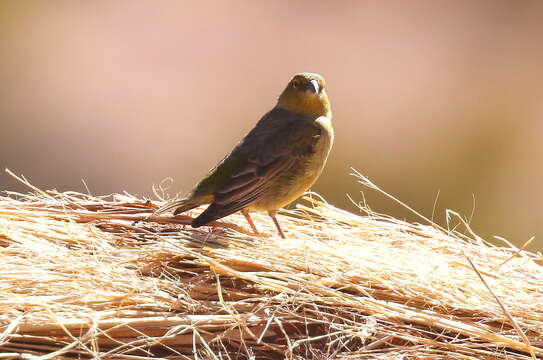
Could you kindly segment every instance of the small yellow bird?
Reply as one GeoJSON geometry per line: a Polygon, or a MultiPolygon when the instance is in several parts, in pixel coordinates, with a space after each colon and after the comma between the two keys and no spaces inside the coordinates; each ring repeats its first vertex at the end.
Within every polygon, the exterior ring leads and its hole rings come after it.
{"type": "Polygon", "coordinates": [[[286,238],[276,217],[277,210],[295,200],[314,184],[324,167],[333,143],[334,135],[331,123],[331,111],[324,80],[320,75],[309,73],[295,74],[281,94],[275,107],[261,118],[255,126],[221,162],[208,173],[185,198],[172,202],[157,210],[154,215],[173,209],[175,215],[204,204],[211,204],[201,214],[192,221],[192,227],[199,227],[238,211],[242,212],[254,232],[259,234],[248,211],[267,211],[274,223],[281,237],[286,238]]]}

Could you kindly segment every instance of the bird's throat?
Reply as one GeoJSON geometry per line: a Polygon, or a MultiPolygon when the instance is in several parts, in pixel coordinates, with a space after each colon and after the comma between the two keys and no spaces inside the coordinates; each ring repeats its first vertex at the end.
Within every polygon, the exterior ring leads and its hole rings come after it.
{"type": "Polygon", "coordinates": [[[279,97],[277,105],[278,107],[288,111],[302,115],[319,117],[322,116],[331,117],[330,105],[326,94],[321,94],[316,96],[312,94],[292,94],[286,91],[279,97]]]}

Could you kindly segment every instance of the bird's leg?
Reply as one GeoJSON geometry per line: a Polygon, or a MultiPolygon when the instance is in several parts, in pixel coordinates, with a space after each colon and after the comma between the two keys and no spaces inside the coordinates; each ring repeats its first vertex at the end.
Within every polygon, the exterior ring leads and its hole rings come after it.
{"type": "Polygon", "coordinates": [[[253,231],[256,235],[259,235],[259,233],[251,218],[249,214],[249,211],[245,209],[241,210],[242,213],[246,219],[253,231]]]}
{"type": "Polygon", "coordinates": [[[268,214],[272,219],[281,237],[281,238],[286,239],[284,232],[283,232],[279,223],[276,217],[276,212],[274,211],[268,211],[268,214]]]}

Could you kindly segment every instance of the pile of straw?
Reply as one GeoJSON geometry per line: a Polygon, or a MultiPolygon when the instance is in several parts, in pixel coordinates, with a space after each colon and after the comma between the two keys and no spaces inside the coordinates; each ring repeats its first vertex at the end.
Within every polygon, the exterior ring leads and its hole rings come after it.
{"type": "Polygon", "coordinates": [[[253,216],[258,228],[271,236],[252,236],[242,215],[233,215],[208,227],[193,229],[185,225],[201,208],[175,218],[170,215],[146,218],[161,202],[149,202],[126,194],[99,197],[70,192],[42,191],[35,188],[28,194],[9,193],[0,200],[0,358],[17,359],[152,359],[518,359],[543,358],[543,271],[541,256],[512,246],[496,247],[471,234],[459,218],[457,228],[443,229],[434,224],[412,224],[371,213],[360,216],[336,208],[312,197],[294,210],[284,211],[280,219],[289,239],[278,238],[268,216],[253,216]]]}

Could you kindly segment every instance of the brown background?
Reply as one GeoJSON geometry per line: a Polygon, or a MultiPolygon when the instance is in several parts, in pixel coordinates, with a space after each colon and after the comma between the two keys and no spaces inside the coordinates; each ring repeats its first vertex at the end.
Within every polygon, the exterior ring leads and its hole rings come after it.
{"type": "MultiPolygon", "coordinates": [[[[127,191],[140,195],[151,195],[151,187],[170,175],[175,179],[171,193],[186,191],[239,140],[271,105],[292,74],[302,71],[320,72],[327,80],[334,113],[337,141],[328,166],[314,189],[335,205],[354,211],[345,194],[361,201],[360,187],[349,174],[353,166],[388,191],[430,217],[437,192],[441,191],[435,218],[443,224],[445,207],[470,216],[475,205],[472,223],[475,230],[489,240],[499,234],[519,245],[543,231],[542,199],[543,65],[543,1],[347,1],[327,2],[305,1],[222,1],[218,2],[133,1],[27,2],[0,2],[0,118],[1,124],[0,165],[24,174],[38,187],[84,191],[83,178],[93,194],[127,191]]],[[[395,204],[367,189],[363,192],[374,210],[402,218],[415,219],[395,204]]],[[[0,189],[21,191],[22,187],[6,175],[0,175],[0,189]]],[[[542,249],[538,239],[531,249],[542,249]]]]}

